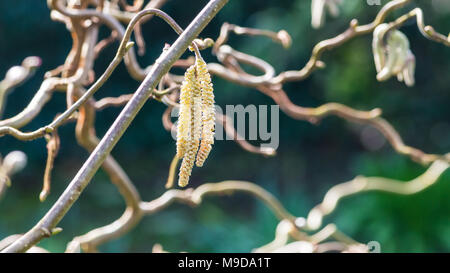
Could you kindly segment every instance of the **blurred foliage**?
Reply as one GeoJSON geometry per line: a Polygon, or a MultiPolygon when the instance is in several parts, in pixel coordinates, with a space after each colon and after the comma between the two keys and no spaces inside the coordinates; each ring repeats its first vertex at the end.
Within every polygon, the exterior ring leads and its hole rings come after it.
{"type": "MultiPolygon", "coordinates": [[[[232,141],[218,141],[204,167],[194,169],[191,186],[230,179],[254,181],[277,196],[293,214],[303,216],[320,201],[331,186],[352,179],[355,175],[381,176],[404,180],[412,179],[424,171],[423,167],[396,153],[371,129],[333,117],[327,118],[317,125],[291,119],[282,113],[280,119],[280,146],[276,158],[266,158],[244,152],[232,141]]],[[[425,39],[412,21],[401,29],[408,36],[417,59],[416,86],[410,89],[395,80],[382,83],[376,81],[371,49],[371,35],[360,37],[325,54],[326,69],[317,71],[305,81],[286,84],[286,89],[293,102],[305,106],[317,106],[330,101],[340,102],[359,109],[382,108],[385,116],[399,131],[406,143],[432,153],[446,153],[450,147],[450,79],[450,49],[425,39]]],[[[208,252],[246,252],[272,240],[277,222],[272,213],[259,202],[242,194],[207,198],[198,209],[176,204],[152,216],[147,217],[130,233],[101,247],[102,252],[148,252],[156,242],[169,251],[208,252]]],[[[381,193],[367,193],[344,200],[326,222],[335,222],[343,231],[361,242],[379,241],[384,252],[450,252],[450,173],[446,172],[436,185],[417,195],[405,197],[381,193]]],[[[287,50],[267,39],[231,36],[229,44],[237,49],[263,58],[273,64],[277,71],[301,68],[308,59],[315,43],[343,32],[352,18],[358,18],[361,23],[367,23],[374,18],[380,7],[367,5],[364,1],[344,1],[339,19],[328,18],[324,28],[314,31],[310,26],[310,1],[302,0],[267,1],[257,0],[240,1],[231,0],[201,35],[216,38],[222,22],[277,31],[285,28],[293,37],[293,46],[287,50]]],[[[43,59],[43,65],[32,79],[18,89],[9,98],[5,117],[13,115],[25,107],[41,83],[44,72],[63,63],[71,45],[71,39],[63,24],[51,21],[45,1],[0,1],[0,75],[4,75],[9,67],[20,63],[26,56],[37,55],[43,59]]],[[[27,230],[39,220],[56,200],[89,155],[75,143],[73,123],[60,128],[61,148],[55,164],[52,193],[42,205],[38,200],[46,158],[45,141],[19,142],[8,136],[0,138],[0,151],[3,155],[13,150],[23,150],[29,157],[29,164],[24,171],[14,177],[12,186],[0,202],[0,238],[27,230]]],[[[175,152],[175,143],[162,126],[163,105],[149,101],[112,153],[136,184],[144,200],[151,200],[163,193],[169,164],[175,152]]],[[[51,239],[44,240],[41,245],[51,251],[63,251],[71,238],[108,223],[120,216],[124,207],[123,200],[101,170],[59,225],[65,230],[51,239]]],[[[234,104],[273,104],[271,100],[258,92],[214,78],[215,92],[218,105],[234,104]]],[[[150,64],[160,53],[165,42],[172,42],[176,37],[162,21],[156,18],[143,25],[143,31],[148,47],[147,54],[138,60],[142,64],[150,64]]],[[[450,31],[450,11],[443,0],[423,1],[407,6],[412,9],[416,4],[424,9],[426,22],[444,33],[450,31]]],[[[131,79],[122,64],[103,88],[96,94],[96,98],[133,92],[139,83],[131,79]]],[[[207,1],[191,1],[186,8],[182,1],[171,0],[163,9],[185,27],[207,1]]],[[[46,108],[26,129],[38,128],[65,108],[65,95],[56,92],[46,108]]],[[[119,112],[119,107],[100,111],[96,122],[98,135],[103,135],[119,112]]],[[[114,55],[118,42],[102,53],[95,65],[97,75],[101,74],[114,55]]],[[[214,60],[214,55],[204,52],[206,60],[214,60]]],[[[107,28],[102,27],[102,38],[109,34],[107,28]]],[[[393,14],[390,19],[405,12],[406,8],[393,14]]]]}

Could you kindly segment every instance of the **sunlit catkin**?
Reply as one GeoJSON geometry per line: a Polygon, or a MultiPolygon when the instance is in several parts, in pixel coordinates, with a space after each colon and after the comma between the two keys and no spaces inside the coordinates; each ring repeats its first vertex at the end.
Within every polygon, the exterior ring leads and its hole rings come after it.
{"type": "Polygon", "coordinates": [[[207,66],[203,59],[198,58],[196,62],[197,70],[198,75],[197,75],[201,88],[202,112],[202,123],[201,142],[199,150],[197,156],[196,164],[198,167],[202,167],[211,150],[214,142],[215,113],[214,102],[213,86],[211,82],[211,77],[208,71],[207,66]]]}
{"type": "Polygon", "coordinates": [[[182,158],[185,154],[190,137],[191,129],[191,115],[193,100],[193,90],[195,87],[196,76],[195,75],[195,68],[196,67],[192,66],[186,71],[184,80],[180,92],[180,105],[178,122],[177,129],[177,157],[182,158]]]}
{"type": "Polygon", "coordinates": [[[177,135],[177,157],[183,158],[179,174],[179,179],[178,184],[183,187],[187,185],[192,171],[198,146],[199,133],[196,133],[201,130],[195,127],[200,125],[196,116],[198,113],[199,103],[200,91],[196,75],[196,69],[194,65],[189,67],[185,74],[185,78],[182,85],[180,97],[180,108],[177,135]]]}
{"type": "Polygon", "coordinates": [[[191,114],[190,135],[190,139],[187,141],[186,150],[181,164],[179,176],[179,186],[183,187],[187,186],[194,164],[199,145],[201,133],[202,124],[201,99],[201,89],[197,78],[193,83],[192,94],[191,101],[192,101],[190,110],[191,114]]]}
{"type": "Polygon", "coordinates": [[[201,167],[204,163],[211,150],[214,139],[214,132],[215,118],[213,89],[210,75],[207,69],[207,65],[201,57],[198,57],[194,65],[189,68],[186,72],[184,81],[182,85],[180,97],[180,110],[177,131],[177,157],[183,159],[180,168],[178,185],[182,187],[187,186],[195,161],[197,166],[201,167]]]}

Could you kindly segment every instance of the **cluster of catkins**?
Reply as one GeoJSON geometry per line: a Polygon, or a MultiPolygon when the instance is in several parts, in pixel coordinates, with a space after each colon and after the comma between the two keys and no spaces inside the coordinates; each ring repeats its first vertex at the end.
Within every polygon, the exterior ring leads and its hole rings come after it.
{"type": "Polygon", "coordinates": [[[194,163],[199,167],[203,165],[211,150],[214,139],[215,116],[213,88],[210,75],[205,62],[202,58],[198,56],[194,64],[188,68],[185,74],[181,89],[180,98],[180,108],[177,129],[177,157],[183,159],[180,168],[178,185],[182,187],[187,186],[194,163]]]}
{"type": "Polygon", "coordinates": [[[373,33],[373,41],[372,45],[374,58],[377,72],[377,81],[384,81],[395,75],[399,81],[404,81],[407,86],[413,86],[415,82],[414,76],[415,70],[415,58],[410,49],[409,39],[403,33],[396,29],[390,30],[389,24],[384,23],[376,27],[373,33]]]}

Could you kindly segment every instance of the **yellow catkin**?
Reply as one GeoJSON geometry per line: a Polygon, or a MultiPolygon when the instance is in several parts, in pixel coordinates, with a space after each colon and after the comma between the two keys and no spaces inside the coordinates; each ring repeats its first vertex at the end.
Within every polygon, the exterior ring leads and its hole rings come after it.
{"type": "Polygon", "coordinates": [[[213,86],[211,81],[211,77],[208,71],[207,66],[203,59],[198,58],[196,62],[197,74],[197,79],[200,84],[201,89],[202,109],[202,124],[201,141],[199,150],[197,156],[196,164],[198,167],[202,167],[211,150],[214,142],[215,113],[214,102],[213,86]]]}
{"type": "MultiPolygon", "coordinates": [[[[189,102],[189,110],[191,114],[190,118],[189,135],[189,139],[186,140],[185,151],[182,163],[180,169],[179,178],[178,182],[179,186],[183,187],[187,185],[193,168],[200,141],[202,124],[202,115],[201,94],[201,90],[199,82],[195,74],[194,75],[194,80],[191,85],[190,92],[191,90],[190,96],[191,95],[189,102]]],[[[197,72],[195,66],[191,66],[194,68],[194,72],[197,72]]],[[[183,105],[183,101],[182,103],[180,97],[180,104],[183,105]]]]}
{"type": "Polygon", "coordinates": [[[177,157],[182,158],[186,152],[188,143],[190,138],[191,128],[191,118],[192,114],[191,111],[193,100],[193,91],[195,87],[196,78],[195,75],[195,67],[191,66],[185,73],[185,78],[182,84],[180,95],[180,105],[178,122],[177,129],[177,157]]]}
{"type": "Polygon", "coordinates": [[[196,60],[196,64],[192,66],[186,71],[184,80],[181,88],[180,101],[180,111],[177,132],[177,157],[183,159],[180,167],[178,184],[182,187],[187,187],[194,163],[200,167],[203,165],[211,150],[214,139],[215,113],[213,87],[211,81],[211,77],[207,69],[207,65],[201,57],[196,60]]]}

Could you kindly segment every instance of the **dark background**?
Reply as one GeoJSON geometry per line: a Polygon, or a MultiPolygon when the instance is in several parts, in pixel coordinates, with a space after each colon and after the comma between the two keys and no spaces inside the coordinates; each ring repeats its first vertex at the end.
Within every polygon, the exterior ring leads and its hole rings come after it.
{"type": "MultiPolygon", "coordinates": [[[[394,151],[388,143],[374,146],[363,140],[364,131],[372,135],[375,143],[383,139],[368,128],[333,117],[326,118],[318,126],[291,119],[280,112],[280,144],[277,157],[269,158],[247,153],[232,141],[218,141],[204,167],[194,169],[190,185],[234,179],[253,181],[271,192],[295,215],[304,216],[320,201],[331,186],[351,179],[357,175],[380,176],[409,181],[426,169],[394,151]]],[[[383,109],[384,117],[394,125],[407,144],[430,153],[447,153],[450,147],[449,91],[450,49],[423,38],[413,20],[401,29],[410,39],[411,48],[417,59],[416,86],[411,89],[394,79],[381,83],[377,82],[371,49],[371,35],[358,37],[323,56],[328,68],[315,72],[305,81],[286,84],[285,88],[294,103],[312,107],[328,102],[338,102],[363,110],[379,107],[383,109]]],[[[130,233],[101,247],[102,252],[149,252],[155,243],[161,243],[167,251],[208,252],[247,252],[272,240],[277,222],[272,213],[258,201],[244,194],[206,198],[198,208],[175,204],[160,212],[146,218],[130,233]]],[[[365,193],[345,199],[333,214],[325,218],[325,223],[334,222],[347,234],[361,242],[379,241],[384,252],[450,252],[450,173],[446,172],[432,188],[413,196],[400,196],[382,193],[365,193]]],[[[313,46],[318,42],[342,32],[352,18],[358,18],[361,24],[372,21],[380,7],[367,5],[365,1],[344,1],[339,19],[328,18],[324,28],[314,31],[310,25],[310,1],[302,0],[291,1],[231,0],[201,35],[216,39],[223,21],[243,26],[289,31],[293,40],[292,47],[287,50],[265,38],[240,37],[232,35],[229,44],[237,49],[263,58],[273,65],[277,71],[301,68],[308,60],[313,46]]],[[[14,92],[9,98],[4,117],[10,117],[26,106],[38,88],[45,72],[63,63],[71,46],[71,37],[63,24],[51,21],[45,1],[2,1],[0,5],[0,76],[4,75],[9,67],[19,64],[26,56],[35,55],[43,58],[43,64],[34,77],[14,92]]],[[[75,143],[73,123],[60,128],[61,148],[54,167],[52,192],[44,204],[38,200],[46,158],[45,140],[41,139],[30,142],[20,142],[9,136],[0,138],[0,152],[4,155],[13,150],[22,150],[29,156],[29,163],[23,171],[13,177],[13,184],[0,202],[0,237],[27,231],[44,215],[71,180],[89,155],[75,143]]],[[[151,200],[163,194],[169,165],[175,151],[175,143],[160,121],[165,106],[152,100],[143,109],[112,153],[136,185],[144,200],[151,200]]],[[[122,199],[103,171],[99,172],[59,225],[65,231],[39,244],[51,251],[63,251],[71,238],[113,221],[122,214],[124,206],[122,199]]],[[[219,105],[273,104],[271,100],[258,92],[214,78],[216,100],[219,105]]],[[[143,65],[151,64],[160,53],[165,42],[172,42],[177,36],[157,17],[143,26],[148,53],[138,60],[143,65]]],[[[390,16],[390,20],[417,6],[424,8],[426,22],[442,33],[450,31],[450,9],[446,0],[418,1],[390,16]]],[[[98,98],[133,92],[139,83],[131,79],[122,64],[94,97],[98,98]]],[[[171,0],[162,8],[185,27],[207,1],[182,1],[171,0]]],[[[56,93],[40,115],[24,129],[32,130],[50,122],[56,113],[65,110],[65,94],[56,93]]],[[[121,109],[111,108],[98,113],[96,123],[98,135],[102,137],[121,109]]],[[[115,54],[117,42],[101,54],[95,65],[97,76],[102,73],[115,54]]],[[[202,54],[209,62],[216,58],[206,51],[202,54]]],[[[107,29],[102,27],[102,38],[109,34],[107,29]]]]}

